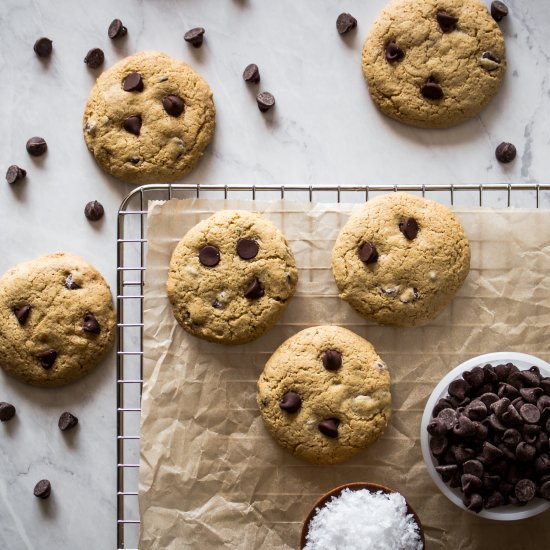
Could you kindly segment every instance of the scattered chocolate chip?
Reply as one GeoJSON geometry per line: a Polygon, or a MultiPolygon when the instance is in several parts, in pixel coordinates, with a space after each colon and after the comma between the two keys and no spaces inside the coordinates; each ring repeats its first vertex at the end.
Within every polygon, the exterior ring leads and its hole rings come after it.
{"type": "Polygon", "coordinates": [[[16,165],[10,165],[6,173],[6,180],[9,184],[13,184],[25,178],[26,174],[25,170],[16,165]]]}
{"type": "Polygon", "coordinates": [[[140,131],[142,124],[142,118],[138,115],[128,117],[123,124],[123,128],[128,132],[138,136],[140,135],[140,131]]]}
{"type": "Polygon", "coordinates": [[[84,59],[84,63],[90,68],[95,69],[99,68],[104,62],[104,52],[99,48],[93,48],[88,51],[84,59]]]}
{"type": "Polygon", "coordinates": [[[118,19],[114,19],[110,24],[108,28],[108,37],[113,40],[123,37],[127,34],[127,28],[123,26],[122,20],[118,19]]]}
{"type": "Polygon", "coordinates": [[[261,92],[256,96],[258,108],[261,112],[265,112],[271,109],[275,104],[275,99],[273,95],[269,92],[261,92]]]}
{"type": "Polygon", "coordinates": [[[184,102],[179,96],[173,95],[169,95],[164,97],[162,101],[165,111],[171,116],[175,117],[179,117],[183,113],[185,106],[184,102]]]}
{"type": "Polygon", "coordinates": [[[18,321],[21,326],[25,325],[28,319],[29,315],[31,311],[31,306],[27,305],[22,305],[24,306],[16,307],[12,310],[18,321]]]}
{"type": "Polygon", "coordinates": [[[91,221],[97,221],[103,217],[104,213],[104,207],[98,201],[94,200],[87,203],[84,210],[85,217],[91,221]]]}
{"type": "Polygon", "coordinates": [[[82,327],[84,331],[94,334],[98,334],[101,332],[101,328],[95,316],[91,313],[87,313],[84,317],[84,321],[82,327]]]}
{"type": "Polygon", "coordinates": [[[199,260],[201,264],[207,267],[215,267],[220,261],[220,252],[218,248],[212,245],[205,245],[199,252],[199,260]]]}
{"type": "Polygon", "coordinates": [[[288,391],[283,395],[281,400],[279,403],[280,408],[284,411],[289,413],[293,413],[297,412],[300,408],[302,403],[301,397],[296,393],[292,391],[288,391]]]}
{"type": "Polygon", "coordinates": [[[254,278],[252,282],[248,286],[244,293],[245,298],[252,300],[258,299],[265,295],[264,290],[258,278],[254,278]]]}
{"type": "Polygon", "coordinates": [[[238,240],[236,247],[236,251],[238,255],[241,259],[247,260],[252,259],[256,257],[259,251],[259,246],[256,240],[248,238],[244,238],[238,240]]]}
{"type": "Polygon", "coordinates": [[[50,349],[38,355],[37,358],[44,369],[48,370],[53,367],[54,364],[57,357],[57,353],[54,349],[50,349]]]}
{"type": "Polygon", "coordinates": [[[136,72],[132,72],[125,77],[122,84],[123,90],[129,92],[136,91],[141,92],[144,86],[143,81],[141,74],[136,72]]]}
{"type": "Polygon", "coordinates": [[[454,17],[449,14],[445,12],[439,12],[436,14],[436,18],[441,29],[444,33],[448,33],[456,29],[456,25],[458,21],[458,18],[454,17]]]}
{"type": "Polygon", "coordinates": [[[385,51],[385,57],[388,62],[398,61],[404,58],[404,53],[401,47],[394,42],[391,42],[387,44],[385,51]]]}
{"type": "Polygon", "coordinates": [[[197,27],[192,29],[185,33],[184,40],[189,43],[196,48],[200,47],[202,45],[204,37],[205,29],[201,27],[197,27]]]}
{"type": "Polygon", "coordinates": [[[528,502],[535,497],[536,489],[534,482],[528,479],[522,479],[516,483],[514,490],[517,499],[521,502],[528,502]]]}
{"type": "Polygon", "coordinates": [[[325,369],[329,371],[335,371],[341,368],[342,364],[342,357],[341,353],[335,350],[331,349],[323,352],[322,358],[322,362],[325,369]]]}
{"type": "Polygon", "coordinates": [[[368,241],[359,248],[359,257],[361,261],[367,264],[375,263],[378,259],[379,256],[375,245],[368,241]]]}
{"type": "Polygon", "coordinates": [[[47,144],[45,140],[40,137],[31,137],[26,144],[26,149],[29,154],[37,157],[43,155],[47,150],[47,144]]]}
{"type": "Polygon", "coordinates": [[[469,384],[463,379],[458,379],[451,382],[448,389],[448,393],[461,401],[464,400],[466,394],[470,389],[469,384]]]}
{"type": "Polygon", "coordinates": [[[52,52],[52,40],[45,37],[40,37],[35,43],[33,47],[34,51],[39,57],[44,58],[49,57],[52,52]]]}
{"type": "Polygon", "coordinates": [[[326,436],[332,438],[338,438],[338,428],[340,424],[340,420],[333,418],[328,418],[330,419],[325,419],[319,422],[318,427],[319,431],[326,436]]]}
{"type": "Polygon", "coordinates": [[[5,422],[10,420],[14,417],[16,413],[16,409],[15,408],[12,404],[5,402],[0,402],[0,420],[1,422],[5,422]]]}
{"type": "Polygon", "coordinates": [[[506,16],[508,15],[508,9],[506,5],[501,1],[496,0],[491,3],[491,9],[490,7],[491,15],[494,20],[498,22],[502,20],[506,16]]]}
{"type": "Polygon", "coordinates": [[[502,163],[508,163],[512,162],[515,158],[517,153],[516,148],[512,143],[503,142],[498,145],[495,151],[495,155],[498,161],[502,163]]]}
{"type": "Polygon", "coordinates": [[[69,412],[63,412],[60,416],[58,422],[58,426],[61,431],[66,431],[71,429],[75,427],[78,423],[78,418],[69,412]]]}
{"type": "Polygon", "coordinates": [[[34,488],[34,496],[42,499],[46,499],[50,496],[51,492],[51,485],[49,480],[43,479],[36,484],[34,488]]]}
{"type": "Polygon", "coordinates": [[[338,17],[336,21],[336,27],[339,34],[342,35],[348,32],[353,29],[357,27],[357,21],[351,14],[347,13],[341,13],[338,17]]]}
{"type": "Polygon", "coordinates": [[[529,403],[522,406],[520,410],[520,414],[523,419],[528,423],[533,424],[537,423],[540,419],[540,410],[534,405],[529,403]]]}
{"type": "Polygon", "coordinates": [[[422,87],[421,92],[422,96],[428,99],[434,100],[438,100],[442,98],[444,94],[443,95],[443,90],[439,83],[431,76],[422,87]]]}
{"type": "Polygon", "coordinates": [[[77,283],[75,283],[71,274],[69,274],[66,279],[65,283],[65,287],[70,290],[77,290],[81,288],[77,283]]]}
{"type": "Polygon", "coordinates": [[[414,240],[417,236],[419,229],[418,223],[414,218],[410,217],[404,217],[399,223],[399,229],[402,234],[409,240],[414,240]]]}
{"type": "Polygon", "coordinates": [[[258,66],[255,64],[250,64],[245,67],[243,74],[243,79],[247,82],[256,84],[260,82],[260,74],[258,66]]]}

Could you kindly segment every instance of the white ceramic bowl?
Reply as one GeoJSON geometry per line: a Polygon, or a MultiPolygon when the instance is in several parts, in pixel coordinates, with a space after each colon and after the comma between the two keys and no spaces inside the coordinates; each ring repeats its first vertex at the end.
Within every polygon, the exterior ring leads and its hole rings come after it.
{"type": "Polygon", "coordinates": [[[429,435],[427,431],[427,426],[431,419],[432,411],[439,399],[445,397],[449,384],[454,380],[459,378],[463,372],[478,366],[483,366],[487,364],[496,365],[510,362],[514,364],[522,371],[536,365],[544,376],[550,376],[550,364],[536,357],[527,354],[512,352],[496,352],[478,356],[468,360],[456,367],[445,376],[434,389],[428,400],[422,417],[420,438],[423,457],[430,476],[439,489],[446,497],[460,508],[479,517],[502,521],[511,521],[525,519],[539,514],[550,509],[550,502],[537,497],[523,507],[518,507],[510,505],[484,510],[476,514],[465,507],[462,501],[462,493],[459,488],[454,489],[445,483],[435,469],[437,464],[430,451],[429,444],[429,435]]]}

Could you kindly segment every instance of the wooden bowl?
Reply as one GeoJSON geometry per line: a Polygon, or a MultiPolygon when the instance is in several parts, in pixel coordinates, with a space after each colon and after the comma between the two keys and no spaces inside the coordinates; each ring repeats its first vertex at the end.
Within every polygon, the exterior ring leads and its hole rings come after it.
{"type": "MultiPolygon", "coordinates": [[[[363,489],[367,489],[371,492],[376,492],[380,491],[386,494],[394,493],[396,491],[380,485],[364,482],[353,482],[334,488],[322,496],[315,504],[310,511],[303,524],[301,535],[300,548],[303,550],[305,547],[309,524],[316,513],[317,509],[324,506],[333,496],[338,496],[346,487],[354,491],[363,489]]],[[[423,548],[425,548],[425,539],[422,525],[418,516],[407,501],[406,503],[408,513],[413,515],[415,521],[419,528],[419,531],[423,548]]]]}

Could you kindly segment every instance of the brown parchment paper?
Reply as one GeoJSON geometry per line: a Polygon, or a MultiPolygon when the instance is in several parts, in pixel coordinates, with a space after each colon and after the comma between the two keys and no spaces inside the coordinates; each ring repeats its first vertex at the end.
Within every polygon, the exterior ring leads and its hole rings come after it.
{"type": "Polygon", "coordinates": [[[531,210],[457,210],[472,244],[471,274],[451,306],[430,326],[412,329],[381,327],[366,323],[338,298],[330,267],[331,246],[354,206],[195,200],[172,201],[150,205],[145,300],[144,380],[142,406],[140,481],[141,536],[139,549],[297,549],[302,521],[318,497],[335,486],[352,481],[372,481],[401,491],[418,513],[424,525],[428,549],[536,549],[550,547],[550,512],[521,522],[504,523],[481,519],[457,508],[443,496],[429,478],[421,456],[419,428],[424,405],[433,387],[447,371],[471,356],[494,351],[523,351],[550,360],[550,229],[548,212],[531,210]],[[349,462],[335,466],[314,466],[300,461],[278,447],[265,430],[255,403],[256,381],[271,353],[287,338],[303,328],[318,324],[344,325],[372,342],[389,367],[392,376],[393,418],[382,439],[349,462]],[[254,343],[228,348],[188,336],[174,321],[164,287],[171,253],[183,234],[201,219],[222,208],[242,208],[262,211],[285,233],[294,251],[301,274],[297,293],[276,327],[254,343]]]}

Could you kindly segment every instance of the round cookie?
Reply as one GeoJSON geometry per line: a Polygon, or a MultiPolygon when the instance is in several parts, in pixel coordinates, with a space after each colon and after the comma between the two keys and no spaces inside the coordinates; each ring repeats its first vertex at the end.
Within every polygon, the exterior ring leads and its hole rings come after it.
{"type": "Polygon", "coordinates": [[[266,427],[277,442],[284,448],[300,458],[316,464],[333,464],[345,461],[378,439],[386,429],[391,413],[390,373],[370,343],[349,330],[336,326],[318,326],[303,330],[287,340],[277,349],[268,361],[258,382],[257,403],[266,427]]]}
{"type": "Polygon", "coordinates": [[[259,214],[245,211],[226,210],[218,212],[190,229],[177,246],[172,256],[167,283],[167,291],[176,320],[189,333],[209,341],[226,344],[243,344],[259,337],[273,325],[294,293],[298,278],[294,257],[285,237],[273,224],[259,214]]]}
{"type": "Polygon", "coordinates": [[[89,372],[102,360],[113,344],[116,320],[109,287],[103,278],[94,268],[79,257],[58,252],[13,267],[0,278],[0,366],[8,373],[31,385],[46,387],[56,387],[75,381],[89,372]]]}
{"type": "Polygon", "coordinates": [[[122,60],[100,75],[88,98],[83,117],[83,131],[88,148],[102,168],[116,177],[131,183],[171,182],[180,179],[194,167],[213,134],[215,113],[211,90],[206,82],[188,66],[160,52],[140,52],[122,60]]]}
{"type": "Polygon", "coordinates": [[[341,295],[361,315],[377,323],[401,326],[416,326],[425,324],[436,317],[447,306],[463,283],[469,271],[470,259],[470,249],[468,240],[460,223],[452,211],[439,203],[406,193],[389,193],[368,201],[359,213],[353,215],[342,229],[334,245],[332,256],[332,270],[341,295]]]}
{"type": "Polygon", "coordinates": [[[483,4],[476,0],[395,0],[384,9],[374,24],[365,42],[362,57],[362,67],[372,99],[383,113],[406,124],[427,128],[446,128],[471,118],[482,110],[498,90],[506,69],[504,38],[500,29],[483,4]]]}

